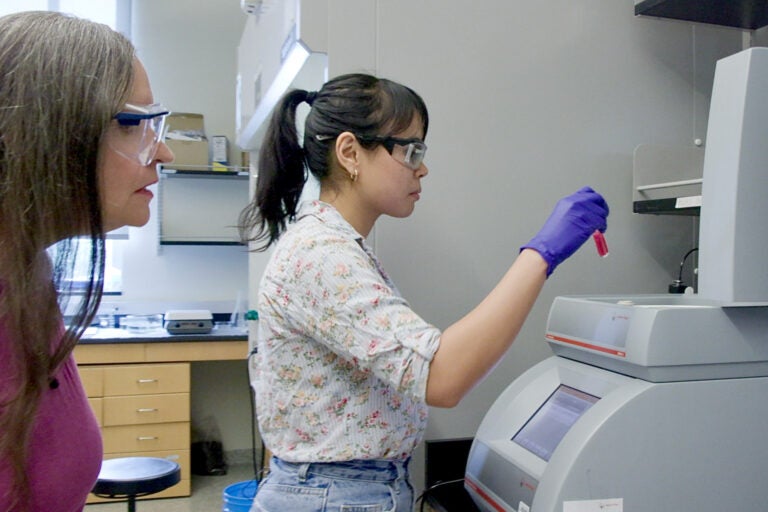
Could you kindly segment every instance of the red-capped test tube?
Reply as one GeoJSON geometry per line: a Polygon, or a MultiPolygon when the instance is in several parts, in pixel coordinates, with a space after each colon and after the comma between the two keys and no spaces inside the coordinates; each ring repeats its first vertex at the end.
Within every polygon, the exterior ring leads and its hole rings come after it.
{"type": "Polygon", "coordinates": [[[594,240],[598,254],[599,256],[604,257],[608,256],[609,252],[607,243],[604,234],[598,230],[595,230],[592,236],[594,240]]]}

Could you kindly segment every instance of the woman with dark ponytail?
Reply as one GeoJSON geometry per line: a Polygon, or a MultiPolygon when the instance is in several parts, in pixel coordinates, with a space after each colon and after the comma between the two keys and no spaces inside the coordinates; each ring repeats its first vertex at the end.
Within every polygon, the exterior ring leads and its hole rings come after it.
{"type": "Polygon", "coordinates": [[[260,150],[255,198],[240,216],[241,236],[261,250],[275,246],[260,283],[258,295],[257,413],[263,441],[273,454],[269,474],[261,483],[251,511],[336,512],[351,510],[411,512],[414,492],[408,480],[408,463],[426,428],[428,406],[452,407],[489,372],[509,348],[552,270],[580,247],[595,230],[605,231],[608,207],[601,195],[586,187],[560,200],[542,229],[521,251],[502,280],[472,312],[442,331],[421,319],[401,296],[365,240],[380,216],[409,217],[422,191],[422,180],[428,172],[424,159],[429,118],[423,99],[407,86],[364,74],[349,74],[331,80],[316,92],[290,90],[275,109],[260,150]],[[320,182],[319,199],[298,204],[309,172],[320,182]],[[303,101],[310,105],[300,142],[296,124],[296,109],[303,101]]]}

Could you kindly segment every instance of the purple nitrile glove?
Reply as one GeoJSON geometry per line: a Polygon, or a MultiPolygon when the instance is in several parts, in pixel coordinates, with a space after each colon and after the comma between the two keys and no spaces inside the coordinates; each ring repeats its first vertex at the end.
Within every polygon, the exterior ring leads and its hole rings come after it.
{"type": "Polygon", "coordinates": [[[609,211],[609,207],[602,196],[589,187],[584,187],[576,192],[559,200],[546,222],[537,235],[532,238],[521,250],[528,248],[535,250],[541,255],[548,264],[547,277],[552,273],[557,266],[570,256],[597,230],[604,232],[608,226],[606,221],[609,211]]]}

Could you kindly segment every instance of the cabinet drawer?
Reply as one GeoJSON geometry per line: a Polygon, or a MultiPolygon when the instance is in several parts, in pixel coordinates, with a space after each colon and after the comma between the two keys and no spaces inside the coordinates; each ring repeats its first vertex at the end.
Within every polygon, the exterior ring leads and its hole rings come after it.
{"type": "Polygon", "coordinates": [[[102,429],[103,442],[105,454],[183,449],[189,450],[190,444],[190,423],[185,421],[180,423],[168,423],[119,426],[109,426],[102,429]]]}
{"type": "Polygon", "coordinates": [[[99,428],[103,425],[103,398],[88,398],[88,402],[96,418],[99,428]]]}
{"type": "Polygon", "coordinates": [[[104,396],[113,396],[147,394],[176,393],[190,392],[190,385],[189,364],[182,363],[178,364],[140,365],[117,366],[106,368],[104,372],[104,396]]]}
{"type": "Polygon", "coordinates": [[[172,393],[168,394],[125,396],[110,396],[103,398],[103,426],[128,425],[159,423],[185,422],[190,420],[190,406],[189,393],[172,393]]]}
{"type": "Polygon", "coordinates": [[[99,397],[103,396],[103,368],[99,367],[89,367],[79,366],[78,371],[87,397],[99,397]]]}

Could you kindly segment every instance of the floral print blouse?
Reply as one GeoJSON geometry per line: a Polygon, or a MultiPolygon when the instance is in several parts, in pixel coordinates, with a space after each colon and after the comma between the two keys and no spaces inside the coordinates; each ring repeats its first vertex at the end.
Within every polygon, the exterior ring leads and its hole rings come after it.
{"type": "Polygon", "coordinates": [[[360,459],[403,459],[410,456],[425,431],[428,413],[425,397],[429,365],[439,343],[440,331],[420,318],[400,295],[363,239],[332,205],[318,201],[303,204],[296,218],[279,240],[262,277],[258,297],[259,326],[256,379],[257,413],[262,439],[275,456],[290,462],[324,462],[360,459]]]}

